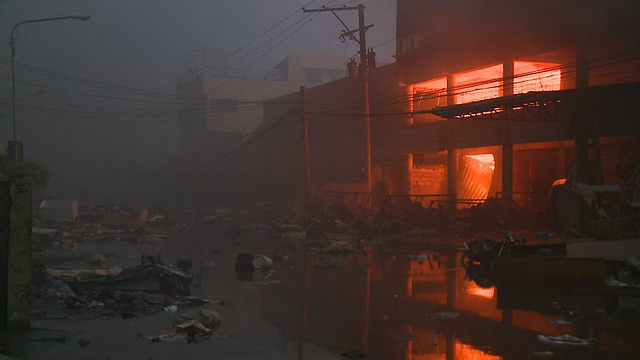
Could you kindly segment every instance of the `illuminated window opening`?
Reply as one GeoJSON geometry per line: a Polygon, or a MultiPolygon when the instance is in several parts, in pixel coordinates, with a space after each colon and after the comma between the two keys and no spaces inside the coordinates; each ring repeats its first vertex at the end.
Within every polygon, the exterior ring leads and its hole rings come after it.
{"type": "Polygon", "coordinates": [[[561,89],[561,81],[562,73],[557,63],[534,62],[524,61],[514,61],[514,70],[513,93],[518,94],[536,91],[555,91],[561,89]]]}
{"type": "Polygon", "coordinates": [[[453,76],[455,92],[454,100],[456,104],[462,104],[477,101],[500,97],[502,84],[503,72],[503,64],[498,64],[491,66],[466,72],[458,73],[453,76]]]}
{"type": "Polygon", "coordinates": [[[412,85],[412,90],[414,105],[414,110],[430,110],[437,106],[446,106],[447,86],[447,81],[446,77],[441,77],[412,85]]]}
{"type": "MultiPolygon", "coordinates": [[[[470,200],[487,200],[492,183],[495,167],[495,157],[491,152],[484,154],[479,154],[465,155],[463,159],[461,171],[459,175],[459,199],[470,200]]],[[[468,207],[472,204],[461,203],[457,206],[461,208],[468,207]]]]}
{"type": "Polygon", "coordinates": [[[488,154],[466,155],[465,157],[474,159],[478,161],[478,162],[477,166],[481,168],[490,168],[491,170],[495,170],[495,158],[493,154],[489,153],[488,154]]]}
{"type": "MultiPolygon", "coordinates": [[[[445,76],[412,85],[410,90],[413,96],[412,111],[430,110],[436,107],[448,106],[458,104],[462,104],[496,98],[504,96],[504,64],[500,63],[486,67],[458,73],[451,75],[452,84],[448,84],[445,76]],[[448,95],[452,95],[454,104],[448,104],[448,95]],[[453,93],[447,94],[448,88],[453,93]]],[[[545,62],[525,61],[513,61],[513,94],[520,94],[529,92],[552,91],[560,90],[562,85],[562,77],[561,64],[545,62]]],[[[486,115],[503,111],[502,107],[499,106],[493,109],[488,109],[478,113],[463,115],[455,117],[471,117],[481,115],[486,115]]],[[[513,108],[517,110],[522,108],[513,108]]]]}

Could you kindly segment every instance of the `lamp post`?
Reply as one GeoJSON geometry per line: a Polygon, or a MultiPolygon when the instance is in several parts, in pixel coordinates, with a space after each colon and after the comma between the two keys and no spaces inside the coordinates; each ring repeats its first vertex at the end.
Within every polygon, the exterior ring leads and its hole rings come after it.
{"type": "Polygon", "coordinates": [[[15,85],[15,44],[14,35],[17,28],[21,25],[31,23],[62,20],[71,19],[87,21],[92,17],[89,15],[74,15],[68,16],[46,18],[32,19],[19,22],[14,25],[11,31],[10,37],[11,55],[11,68],[12,90],[12,128],[13,134],[12,138],[13,140],[9,147],[12,149],[15,162],[22,162],[22,153],[21,144],[18,144],[16,132],[16,108],[15,85]]]}

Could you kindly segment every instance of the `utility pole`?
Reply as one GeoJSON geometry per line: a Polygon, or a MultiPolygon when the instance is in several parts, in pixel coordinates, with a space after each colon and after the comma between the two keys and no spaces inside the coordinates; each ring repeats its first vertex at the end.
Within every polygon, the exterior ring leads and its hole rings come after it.
{"type": "Polygon", "coordinates": [[[305,207],[307,204],[309,199],[311,186],[310,167],[309,143],[308,132],[308,119],[306,105],[306,90],[305,86],[300,86],[301,108],[302,135],[304,145],[305,171],[304,195],[305,203],[305,207]]]}
{"type": "MultiPolygon", "coordinates": [[[[31,316],[32,294],[31,290],[32,274],[32,246],[30,237],[32,226],[31,206],[32,202],[32,186],[30,177],[26,170],[20,169],[12,175],[9,182],[1,182],[0,187],[4,190],[0,200],[0,256],[6,256],[6,260],[0,261],[0,283],[3,287],[4,294],[0,294],[0,316],[6,317],[0,323],[5,328],[11,330],[29,330],[31,326],[31,316]]],[[[76,20],[87,21],[92,17],[85,15],[68,16],[32,19],[18,22],[12,27],[10,35],[11,57],[12,111],[12,139],[9,143],[9,153],[14,164],[23,163],[23,143],[17,140],[16,121],[16,90],[15,67],[16,48],[15,33],[19,26],[27,24],[71,19],[76,20]]]]}
{"type": "Polygon", "coordinates": [[[9,152],[16,163],[22,163],[23,159],[23,143],[17,140],[16,121],[16,97],[15,64],[16,48],[15,33],[19,26],[26,24],[34,23],[55,21],[73,19],[85,22],[91,19],[92,15],[73,15],[69,16],[56,17],[32,19],[18,22],[12,27],[10,35],[11,59],[11,70],[12,92],[12,141],[9,142],[9,152]]]}
{"type": "Polygon", "coordinates": [[[343,42],[347,38],[354,40],[359,44],[360,62],[358,76],[362,84],[362,97],[361,101],[364,113],[362,123],[362,127],[365,133],[365,156],[367,179],[367,190],[370,194],[372,190],[372,186],[371,145],[370,116],[368,72],[369,68],[367,63],[366,42],[366,38],[365,34],[367,29],[374,26],[370,25],[365,26],[364,11],[365,8],[363,4],[360,4],[356,7],[347,7],[347,6],[331,8],[325,7],[317,9],[307,9],[303,8],[303,12],[324,12],[329,11],[334,14],[346,29],[341,32],[340,38],[343,42]],[[334,12],[343,10],[358,10],[359,27],[355,30],[350,30],[346,25],[334,12]],[[355,33],[358,33],[358,38],[353,37],[355,33]]]}

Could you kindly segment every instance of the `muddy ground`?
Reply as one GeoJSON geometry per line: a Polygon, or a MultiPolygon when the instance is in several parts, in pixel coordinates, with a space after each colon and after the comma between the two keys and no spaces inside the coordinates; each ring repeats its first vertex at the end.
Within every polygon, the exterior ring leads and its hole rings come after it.
{"type": "MultiPolygon", "coordinates": [[[[69,310],[61,300],[35,298],[33,308],[32,332],[1,335],[0,352],[15,359],[335,359],[356,358],[402,360],[410,358],[483,359],[518,359],[535,358],[564,359],[635,359],[639,351],[636,341],[640,322],[640,298],[619,289],[578,287],[569,282],[552,287],[546,284],[511,287],[496,284],[496,275],[492,270],[473,266],[466,268],[460,263],[462,244],[478,235],[464,227],[428,227],[404,232],[401,236],[388,234],[363,239],[361,233],[339,226],[336,233],[312,233],[288,223],[280,229],[271,228],[245,214],[228,220],[207,217],[167,230],[168,236],[127,236],[126,232],[108,236],[94,232],[75,249],[66,249],[68,254],[85,254],[72,261],[46,263],[49,268],[133,267],[140,264],[142,255],[161,256],[164,264],[174,264],[182,257],[192,258],[191,295],[212,301],[198,308],[219,313],[221,321],[208,338],[193,342],[160,339],[195,308],[181,308],[176,312],[126,313],[108,310],[103,307],[69,310]],[[265,254],[274,261],[271,271],[240,271],[236,265],[238,254],[265,254]],[[544,340],[573,335],[574,344],[559,344],[544,340]],[[93,254],[104,256],[104,263],[87,262],[93,254]]],[[[520,231],[532,245],[551,244],[561,239],[540,240],[535,231],[520,231]]],[[[478,233],[499,239],[502,231],[497,225],[494,231],[478,233]]]]}
{"type": "MultiPolygon", "coordinates": [[[[181,309],[174,313],[162,311],[153,314],[124,318],[102,311],[67,311],[62,301],[34,299],[33,313],[47,315],[33,318],[31,332],[3,334],[0,352],[11,358],[30,360],[49,359],[166,359],[186,358],[191,359],[299,359],[299,340],[287,336],[277,327],[265,319],[260,312],[260,294],[255,284],[238,282],[233,266],[238,252],[251,250],[256,251],[266,247],[259,237],[246,236],[238,238],[227,233],[225,226],[218,224],[201,224],[175,233],[165,240],[139,244],[132,244],[124,241],[90,242],[83,243],[82,251],[104,254],[107,261],[102,267],[121,267],[138,265],[142,254],[162,254],[164,263],[171,263],[180,257],[189,256],[193,261],[193,274],[200,278],[191,288],[192,295],[203,299],[224,300],[224,305],[208,304],[201,308],[218,311],[221,317],[221,322],[209,339],[193,343],[181,342],[154,342],[149,337],[166,333],[171,329],[174,322],[191,309],[181,309]]],[[[307,343],[304,347],[304,359],[325,359],[340,358],[339,354],[307,343]]],[[[84,258],[77,260],[49,265],[60,268],[89,268],[84,258]]]]}

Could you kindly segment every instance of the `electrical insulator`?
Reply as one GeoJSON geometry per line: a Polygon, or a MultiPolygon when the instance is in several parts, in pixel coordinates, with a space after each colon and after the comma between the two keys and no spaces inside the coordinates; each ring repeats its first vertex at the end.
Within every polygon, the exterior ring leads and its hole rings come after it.
{"type": "Polygon", "coordinates": [[[347,64],[348,75],[350,78],[357,79],[358,77],[358,66],[354,58],[352,58],[347,64]]]}
{"type": "Polygon", "coordinates": [[[367,62],[369,70],[372,70],[376,68],[376,53],[372,50],[374,49],[369,49],[367,53],[367,62]]]}

